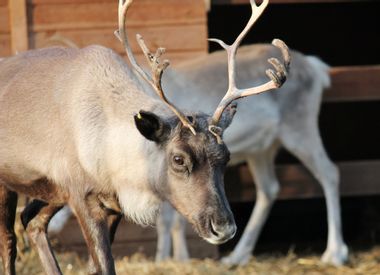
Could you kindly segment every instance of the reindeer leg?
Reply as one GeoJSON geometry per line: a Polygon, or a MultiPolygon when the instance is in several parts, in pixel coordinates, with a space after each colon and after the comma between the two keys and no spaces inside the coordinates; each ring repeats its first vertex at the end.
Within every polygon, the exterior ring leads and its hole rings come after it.
{"type": "Polygon", "coordinates": [[[91,194],[80,200],[70,201],[69,205],[75,214],[79,223],[89,251],[90,255],[94,262],[98,274],[107,275],[115,275],[115,269],[114,262],[111,251],[109,233],[107,226],[107,213],[101,206],[99,201],[96,196],[91,194]]]}
{"type": "Polygon", "coordinates": [[[284,146],[291,152],[301,160],[304,165],[308,168],[321,185],[325,194],[328,220],[328,239],[327,248],[322,257],[322,261],[336,265],[341,265],[348,260],[348,249],[343,240],[342,234],[340,210],[339,183],[339,172],[337,168],[328,157],[321,140],[319,130],[316,124],[314,125],[309,124],[309,127],[305,127],[303,133],[296,133],[303,138],[301,142],[299,138],[291,135],[296,131],[290,131],[283,139],[284,146]]]}
{"type": "Polygon", "coordinates": [[[174,213],[174,220],[171,232],[172,233],[173,243],[173,255],[175,260],[180,261],[187,261],[189,258],[189,254],[187,246],[186,237],[186,220],[181,214],[176,211],[174,213]]]}
{"type": "Polygon", "coordinates": [[[10,191],[4,186],[0,182],[0,255],[2,259],[3,265],[3,270],[4,274],[9,275],[15,274],[15,262],[17,253],[16,242],[16,238],[14,230],[15,217],[18,197],[17,193],[10,191]]]}
{"type": "Polygon", "coordinates": [[[111,244],[113,243],[117,228],[122,218],[122,214],[120,213],[116,214],[113,214],[109,216],[107,220],[108,220],[108,225],[110,236],[110,240],[111,244]]]}
{"type": "Polygon", "coordinates": [[[255,246],[260,233],[266,221],[274,201],[276,199],[279,189],[279,184],[274,172],[274,158],[277,152],[278,146],[276,144],[266,151],[261,153],[258,153],[248,158],[248,165],[250,170],[254,177],[254,181],[256,186],[256,202],[252,213],[247,225],[246,226],[244,232],[237,245],[229,256],[222,259],[222,263],[235,265],[236,264],[243,265],[248,263],[255,246]]]}
{"type": "MultiPolygon", "coordinates": [[[[113,243],[116,231],[119,224],[121,220],[122,216],[122,214],[120,213],[111,213],[110,215],[109,213],[107,220],[109,231],[110,237],[109,235],[111,245],[113,243]]],[[[96,267],[93,259],[90,256],[88,264],[88,274],[93,275],[91,274],[96,274],[96,267]]]]}
{"type": "Polygon", "coordinates": [[[165,202],[162,206],[162,208],[158,216],[157,221],[157,243],[156,260],[157,262],[169,259],[170,258],[171,248],[172,245],[170,231],[172,227],[174,216],[174,210],[169,203],[165,202]]]}
{"type": "Polygon", "coordinates": [[[47,234],[47,228],[50,220],[64,205],[59,205],[49,204],[39,200],[34,200],[28,204],[22,213],[21,218],[23,225],[26,230],[31,241],[36,248],[42,265],[47,275],[48,274],[62,274],[57,261],[51,248],[49,240],[47,234]]]}

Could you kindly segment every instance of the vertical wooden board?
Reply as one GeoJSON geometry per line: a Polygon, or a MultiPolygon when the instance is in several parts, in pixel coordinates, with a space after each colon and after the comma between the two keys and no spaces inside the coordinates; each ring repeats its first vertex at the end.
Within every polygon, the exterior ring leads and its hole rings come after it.
{"type": "Polygon", "coordinates": [[[0,6],[0,34],[10,33],[9,18],[9,11],[7,6],[0,6]]]}
{"type": "Polygon", "coordinates": [[[7,6],[8,2],[8,0],[0,0],[0,7],[3,6],[7,6]]]}
{"type": "Polygon", "coordinates": [[[26,5],[26,0],[13,0],[9,2],[10,25],[11,39],[11,49],[13,54],[22,51],[28,50],[28,35],[27,28],[26,5]]]}
{"type": "Polygon", "coordinates": [[[8,56],[11,55],[10,39],[10,35],[8,34],[0,34],[0,57],[8,56]]]}

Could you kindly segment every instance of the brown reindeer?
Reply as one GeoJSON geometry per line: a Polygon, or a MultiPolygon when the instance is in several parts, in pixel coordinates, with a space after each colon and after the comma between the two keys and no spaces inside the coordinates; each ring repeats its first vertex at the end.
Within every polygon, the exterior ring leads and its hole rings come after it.
{"type": "Polygon", "coordinates": [[[116,34],[125,47],[132,69],[114,51],[98,46],[92,46],[82,49],[51,48],[26,52],[0,61],[0,189],[0,227],[1,253],[6,274],[14,274],[15,239],[12,227],[17,193],[21,193],[40,200],[23,217],[23,222],[37,249],[47,274],[61,274],[46,236],[46,227],[50,218],[65,204],[69,205],[78,219],[97,273],[104,274],[116,274],[111,253],[107,216],[112,212],[121,212],[139,224],[149,224],[155,221],[161,202],[167,201],[191,222],[200,236],[214,244],[223,243],[235,235],[236,225],[223,189],[223,174],[225,166],[229,159],[229,152],[222,138],[223,131],[229,126],[236,111],[236,105],[230,104],[233,100],[280,87],[286,79],[286,72],[289,65],[289,56],[286,44],[276,39],[273,44],[281,49],[285,62],[283,66],[277,59],[268,59],[277,72],[268,69],[267,73],[271,80],[259,86],[245,89],[237,89],[235,82],[235,55],[240,42],[266,7],[267,1],[258,7],[252,0],[252,17],[247,26],[230,47],[220,42],[228,51],[229,89],[212,116],[200,112],[184,114],[166,99],[161,86],[161,77],[169,62],[159,62],[164,49],[159,48],[155,54],[150,54],[140,35],[137,39],[152,69],[152,76],[148,75],[136,62],[129,46],[125,29],[126,14],[132,1],[119,1],[119,29],[116,34]],[[162,100],[157,100],[150,95],[150,90],[155,91],[162,100]],[[114,209],[109,205],[115,202],[121,209],[114,209]]]}

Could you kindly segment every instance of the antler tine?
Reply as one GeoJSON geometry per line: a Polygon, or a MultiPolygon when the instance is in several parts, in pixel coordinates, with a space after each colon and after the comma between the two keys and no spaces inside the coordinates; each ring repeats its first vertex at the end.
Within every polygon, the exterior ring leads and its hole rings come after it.
{"type": "Polygon", "coordinates": [[[246,35],[263,12],[267,6],[270,0],[263,0],[262,4],[259,6],[256,5],[255,0],[250,0],[252,12],[251,16],[246,26],[238,36],[232,45],[228,45],[221,40],[212,38],[208,41],[216,42],[227,51],[228,59],[228,71],[229,85],[228,90],[230,90],[237,85],[235,85],[235,73],[236,69],[235,60],[236,53],[239,46],[246,35]]]}
{"type": "Polygon", "coordinates": [[[224,110],[231,102],[239,98],[261,93],[273,89],[278,88],[285,82],[290,62],[290,56],[288,48],[284,42],[278,39],[273,40],[272,44],[280,49],[284,60],[284,64],[282,64],[275,58],[268,59],[268,62],[274,67],[276,71],[269,69],[266,72],[271,81],[258,86],[246,89],[238,89],[236,86],[236,52],[241,42],[251,28],[264,11],[268,4],[269,0],[263,0],[261,5],[257,6],[254,0],[250,0],[252,11],[251,17],[243,30],[236,39],[232,45],[228,45],[219,39],[209,39],[210,41],[219,43],[227,52],[228,64],[228,74],[229,84],[227,92],[218,106],[212,118],[212,125],[217,126],[217,125],[224,110]]]}
{"type": "Polygon", "coordinates": [[[126,16],[128,10],[133,1],[134,0],[119,0],[118,11],[118,30],[114,32],[117,37],[121,42],[126,51],[129,60],[134,69],[138,72],[140,76],[144,78],[147,82],[150,82],[150,78],[147,74],[138,64],[135,58],[129,45],[128,39],[125,28],[126,16]]]}
{"type": "Polygon", "coordinates": [[[194,135],[197,135],[191,123],[186,116],[175,107],[166,97],[163,91],[161,83],[162,76],[163,72],[170,64],[168,60],[164,60],[161,64],[160,59],[161,55],[165,52],[165,48],[158,48],[154,55],[150,52],[143,39],[141,35],[137,34],[136,37],[138,43],[151,68],[152,73],[152,77],[147,74],[138,64],[135,58],[129,45],[127,36],[125,28],[126,16],[128,10],[133,1],[134,0],[119,0],[118,14],[118,18],[119,28],[115,33],[117,37],[122,43],[126,51],[129,60],[131,64],[141,77],[150,84],[157,94],[164,102],[175,114],[179,119],[183,125],[189,129],[194,135]]]}
{"type": "Polygon", "coordinates": [[[180,120],[182,124],[186,127],[195,135],[196,135],[195,129],[193,127],[191,123],[183,113],[181,112],[168,100],[163,91],[161,82],[162,78],[163,71],[169,66],[170,62],[166,58],[161,64],[159,59],[165,51],[165,48],[161,48],[161,47],[157,49],[154,55],[150,52],[143,39],[141,35],[137,34],[136,37],[138,43],[151,67],[153,78],[153,86],[157,94],[176,115],[180,120]]]}

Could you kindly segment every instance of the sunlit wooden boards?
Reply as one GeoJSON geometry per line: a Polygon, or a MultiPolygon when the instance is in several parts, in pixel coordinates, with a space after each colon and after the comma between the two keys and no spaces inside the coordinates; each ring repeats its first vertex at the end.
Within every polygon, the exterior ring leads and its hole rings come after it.
{"type": "MultiPolygon", "coordinates": [[[[16,41],[14,48],[21,52],[27,43],[30,49],[56,45],[65,45],[69,40],[79,47],[83,47],[93,44],[103,45],[114,49],[119,53],[124,55],[124,51],[118,40],[112,35],[117,26],[117,0],[14,0],[11,5],[5,0],[0,0],[0,56],[7,56],[12,54],[12,41],[16,41]],[[24,17],[22,9],[14,9],[24,2],[26,11],[27,36],[22,29],[24,17]]],[[[137,56],[141,58],[140,51],[134,38],[136,33],[140,33],[145,39],[148,46],[154,50],[158,47],[165,47],[167,51],[166,57],[173,63],[206,54],[208,49],[207,36],[207,25],[206,6],[204,0],[140,0],[134,2],[128,15],[127,26],[131,45],[137,56]]]]}
{"type": "MultiPolygon", "coordinates": [[[[80,47],[92,44],[103,45],[114,49],[121,54],[124,54],[124,50],[113,34],[117,27],[117,1],[111,0],[28,0],[28,17],[29,39],[31,48],[37,48],[59,44],[58,40],[70,40],[80,47]]],[[[140,51],[134,38],[136,33],[140,33],[144,38],[148,46],[154,50],[158,47],[163,47],[167,49],[166,57],[174,64],[178,61],[195,57],[207,53],[207,26],[206,9],[204,0],[140,0],[134,2],[128,14],[127,29],[131,45],[136,54],[140,56],[140,51]]]]}

